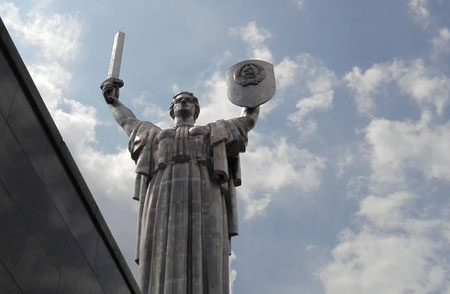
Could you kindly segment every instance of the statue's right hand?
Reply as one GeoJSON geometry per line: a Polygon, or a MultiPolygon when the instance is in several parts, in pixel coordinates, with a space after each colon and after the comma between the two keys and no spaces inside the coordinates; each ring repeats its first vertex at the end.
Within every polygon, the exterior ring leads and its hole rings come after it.
{"type": "Polygon", "coordinates": [[[104,97],[104,98],[108,104],[112,104],[119,99],[119,90],[122,86],[123,88],[124,82],[120,79],[114,78],[110,78],[106,80],[100,85],[100,88],[104,97]]]}

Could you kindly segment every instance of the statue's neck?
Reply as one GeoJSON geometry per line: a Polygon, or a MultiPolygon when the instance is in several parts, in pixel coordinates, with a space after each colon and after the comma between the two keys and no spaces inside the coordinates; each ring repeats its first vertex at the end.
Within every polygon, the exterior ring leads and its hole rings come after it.
{"type": "Polygon", "coordinates": [[[195,122],[193,117],[186,117],[188,118],[180,117],[176,117],[175,120],[175,127],[184,126],[194,126],[194,122],[195,122]]]}

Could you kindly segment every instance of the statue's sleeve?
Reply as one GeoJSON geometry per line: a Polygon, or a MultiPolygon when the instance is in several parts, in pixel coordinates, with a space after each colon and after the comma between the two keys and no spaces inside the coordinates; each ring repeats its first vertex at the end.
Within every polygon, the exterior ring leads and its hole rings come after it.
{"type": "Polygon", "coordinates": [[[155,167],[154,153],[156,149],[156,139],[161,129],[152,123],[143,121],[145,122],[140,122],[131,134],[128,147],[132,158],[136,164],[136,170],[135,168],[136,175],[135,192],[133,198],[139,200],[145,193],[147,186],[153,175],[155,167]]]}
{"type": "Polygon", "coordinates": [[[229,237],[237,235],[238,231],[236,200],[236,187],[241,185],[241,179],[239,153],[245,152],[248,139],[247,135],[251,128],[251,123],[246,116],[234,119],[217,121],[208,125],[210,128],[210,136],[213,159],[213,175],[219,182],[221,186],[221,190],[226,202],[229,237]]]}
{"type": "Polygon", "coordinates": [[[141,236],[140,234],[145,197],[149,183],[153,176],[155,169],[154,153],[157,147],[157,141],[156,139],[161,130],[160,128],[149,122],[140,122],[131,133],[128,147],[132,158],[136,164],[136,170],[135,189],[133,199],[139,201],[138,223],[136,247],[136,256],[135,260],[139,265],[139,247],[141,236]]]}
{"type": "Polygon", "coordinates": [[[245,117],[241,117],[228,120],[219,120],[214,123],[209,124],[211,136],[211,142],[213,157],[214,173],[220,182],[226,182],[231,178],[238,187],[241,183],[239,153],[245,152],[248,141],[248,133],[251,128],[249,120],[245,117]]]}
{"type": "Polygon", "coordinates": [[[226,144],[226,148],[228,156],[235,156],[239,153],[245,152],[248,141],[248,133],[251,128],[248,118],[244,117],[241,117],[232,119],[225,121],[227,127],[228,137],[226,144]]]}

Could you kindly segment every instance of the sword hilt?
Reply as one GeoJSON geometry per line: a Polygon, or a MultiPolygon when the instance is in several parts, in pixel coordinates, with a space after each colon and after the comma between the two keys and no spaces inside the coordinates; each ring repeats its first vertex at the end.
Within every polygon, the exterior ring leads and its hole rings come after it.
{"type": "Polygon", "coordinates": [[[116,92],[116,88],[113,88],[111,92],[110,92],[111,94],[106,97],[106,100],[107,104],[113,104],[115,100],[116,92]]]}
{"type": "Polygon", "coordinates": [[[119,99],[119,89],[124,86],[124,84],[123,80],[115,78],[109,78],[102,83],[100,87],[104,96],[105,100],[107,104],[113,104],[114,102],[115,101],[119,99]]]}

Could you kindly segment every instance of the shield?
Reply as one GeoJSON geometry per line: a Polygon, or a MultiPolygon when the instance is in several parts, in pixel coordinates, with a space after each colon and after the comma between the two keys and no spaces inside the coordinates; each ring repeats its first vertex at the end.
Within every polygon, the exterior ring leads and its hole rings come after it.
{"type": "Polygon", "coordinates": [[[227,70],[226,74],[228,99],[234,104],[243,107],[253,108],[269,101],[275,93],[276,86],[274,73],[273,69],[273,65],[267,62],[259,60],[247,60],[236,64],[227,70]]]}

